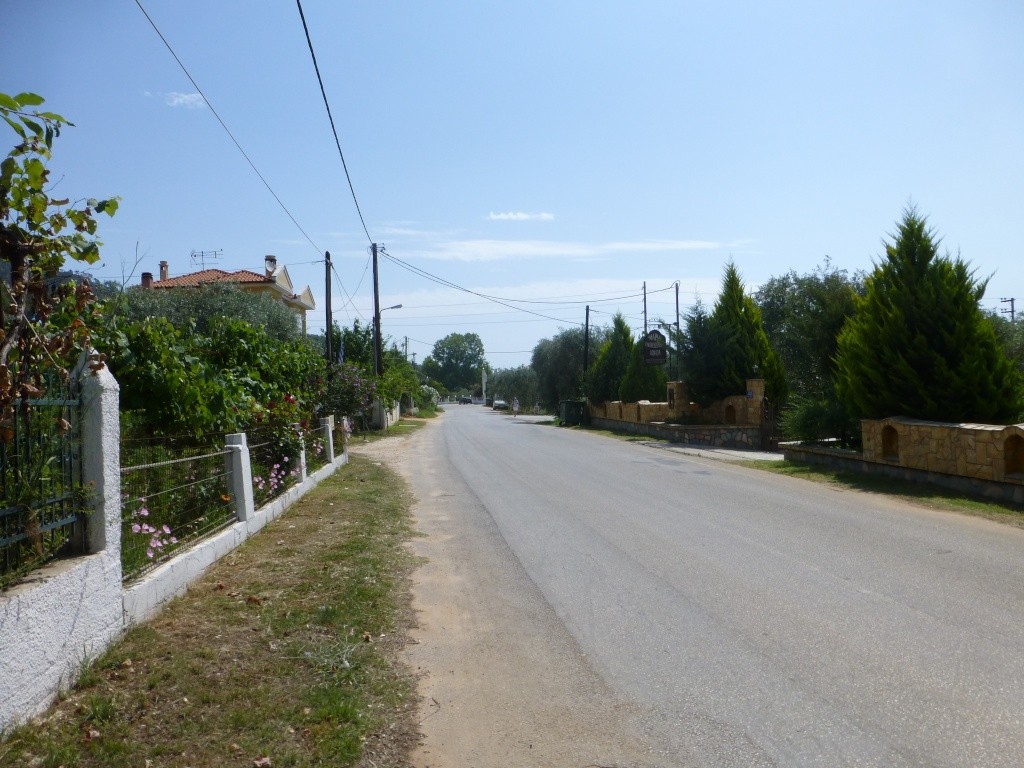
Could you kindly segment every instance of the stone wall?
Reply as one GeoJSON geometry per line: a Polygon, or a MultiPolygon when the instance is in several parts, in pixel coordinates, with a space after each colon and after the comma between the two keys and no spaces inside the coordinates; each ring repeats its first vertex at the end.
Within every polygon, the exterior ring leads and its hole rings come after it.
{"type": "Polygon", "coordinates": [[[616,401],[588,405],[588,415],[591,423],[599,427],[652,436],[680,443],[721,447],[758,449],[761,443],[760,425],[764,392],[763,379],[751,379],[746,382],[747,394],[728,397],[703,409],[690,401],[683,382],[668,382],[666,402],[651,402],[627,403],[616,401]]]}
{"type": "Polygon", "coordinates": [[[592,414],[590,424],[595,427],[640,435],[644,435],[676,443],[714,447],[746,449],[757,450],[760,446],[760,428],[755,426],[719,425],[681,425],[661,423],[642,423],[603,418],[592,414]]]}
{"type": "Polygon", "coordinates": [[[690,401],[683,382],[669,382],[667,386],[667,400],[663,402],[641,401],[637,404],[614,401],[588,405],[588,415],[592,418],[603,418],[633,423],[646,424],[674,421],[698,425],[725,425],[760,426],[764,396],[764,379],[747,379],[745,394],[730,396],[703,409],[690,401]]]}
{"type": "Polygon", "coordinates": [[[899,418],[862,421],[863,458],[868,461],[926,471],[993,481],[1024,482],[1024,424],[1006,426],[979,424],[954,424],[899,418]]]}

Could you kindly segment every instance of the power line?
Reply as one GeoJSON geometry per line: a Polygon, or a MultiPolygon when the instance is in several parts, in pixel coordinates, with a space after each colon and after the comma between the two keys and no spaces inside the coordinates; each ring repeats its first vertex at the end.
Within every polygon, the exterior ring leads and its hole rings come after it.
{"type": "Polygon", "coordinates": [[[135,0],[136,4],[187,77],[242,155],[281,208],[314,249],[319,253],[323,252],[301,226],[270,185],[240,144],[176,53],[139,0],[135,0]]]}
{"type": "MultiPolygon", "coordinates": [[[[381,250],[380,254],[397,265],[426,279],[462,292],[492,301],[508,308],[558,322],[566,322],[566,321],[507,303],[508,300],[503,300],[478,292],[463,287],[439,277],[407,263],[381,250]]],[[[582,325],[582,323],[573,323],[577,325],[582,325]]]]}
{"type": "Polygon", "coordinates": [[[342,150],[318,65],[310,35],[300,0],[296,1],[316,75],[338,151],[356,210],[360,221],[368,240],[372,243],[373,239],[369,233],[355,192],[354,187],[342,150]]]}

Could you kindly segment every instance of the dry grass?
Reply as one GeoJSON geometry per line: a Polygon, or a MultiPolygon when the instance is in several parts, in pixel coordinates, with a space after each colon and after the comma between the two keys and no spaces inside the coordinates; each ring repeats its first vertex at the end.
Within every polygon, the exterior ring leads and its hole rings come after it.
{"type": "Polygon", "coordinates": [[[1016,527],[1024,528],[1024,509],[1009,503],[986,500],[934,485],[849,471],[838,470],[792,462],[740,461],[741,465],[761,470],[790,476],[852,490],[882,494],[933,508],[980,517],[1016,527]]]}
{"type": "Polygon", "coordinates": [[[265,757],[271,766],[401,766],[418,737],[415,719],[415,681],[398,660],[411,619],[407,577],[415,562],[404,544],[412,534],[408,512],[410,502],[401,480],[388,469],[357,457],[276,521],[220,563],[154,620],[129,632],[119,644],[84,670],[79,684],[40,721],[12,732],[0,747],[0,764],[14,768],[99,767],[252,766],[265,757]]]}

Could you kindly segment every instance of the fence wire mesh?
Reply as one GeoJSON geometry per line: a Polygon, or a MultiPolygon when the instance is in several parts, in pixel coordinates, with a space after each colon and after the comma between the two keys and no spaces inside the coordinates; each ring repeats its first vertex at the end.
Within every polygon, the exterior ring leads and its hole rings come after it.
{"type": "Polygon", "coordinates": [[[311,473],[327,464],[327,447],[323,429],[310,427],[303,430],[302,437],[305,450],[305,457],[307,473],[311,473]]]}
{"type": "Polygon", "coordinates": [[[0,442],[0,589],[7,587],[32,570],[61,555],[75,551],[84,551],[84,524],[86,497],[81,481],[81,453],[78,410],[79,403],[70,387],[62,383],[50,383],[47,387],[48,397],[17,403],[13,420],[4,424],[0,442]]]}
{"type": "Polygon", "coordinates": [[[302,437],[293,425],[282,424],[262,427],[247,432],[247,442],[250,456],[254,503],[256,509],[280,495],[289,487],[295,484],[300,474],[300,459],[299,452],[302,445],[302,437]]]}
{"type": "Polygon", "coordinates": [[[231,493],[223,435],[209,435],[202,441],[166,438],[123,441],[121,450],[122,500],[122,564],[125,580],[137,578],[155,567],[183,547],[236,521],[235,506],[231,493]]]}

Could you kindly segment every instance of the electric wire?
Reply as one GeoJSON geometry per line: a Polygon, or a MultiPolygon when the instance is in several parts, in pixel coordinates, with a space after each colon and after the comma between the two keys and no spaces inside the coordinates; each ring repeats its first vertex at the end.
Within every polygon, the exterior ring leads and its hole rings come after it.
{"type": "Polygon", "coordinates": [[[341,161],[356,210],[364,232],[368,240],[372,243],[373,239],[370,235],[361,210],[350,174],[344,157],[319,68],[303,10],[301,0],[296,0],[311,57],[322,96],[341,161]]]}
{"type": "Polygon", "coordinates": [[[281,208],[314,249],[319,253],[323,252],[299,223],[277,194],[235,137],[227,125],[170,44],[148,13],[139,0],[135,0],[136,4],[172,56],[215,117],[236,147],[281,208]]]}
{"type": "MultiPolygon", "coordinates": [[[[508,303],[502,300],[463,287],[420,269],[389,254],[381,248],[378,253],[397,265],[422,277],[447,287],[492,301],[508,308],[557,322],[566,322],[566,321],[508,303]]],[[[572,323],[579,326],[583,323],[572,323]]]]}

